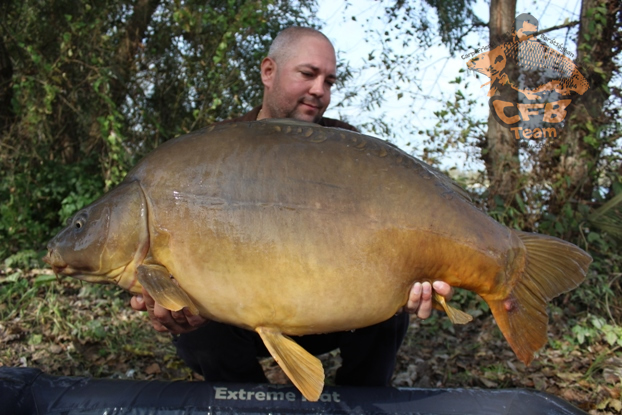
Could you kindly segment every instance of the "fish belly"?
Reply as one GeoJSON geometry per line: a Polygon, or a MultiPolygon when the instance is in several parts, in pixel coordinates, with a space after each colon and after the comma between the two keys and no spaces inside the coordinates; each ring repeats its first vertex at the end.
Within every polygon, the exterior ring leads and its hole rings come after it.
{"type": "Polygon", "coordinates": [[[206,317],[251,329],[274,326],[291,335],[329,332],[366,326],[388,319],[404,305],[412,282],[441,279],[455,286],[491,292],[503,281],[508,250],[514,249],[508,229],[490,219],[449,187],[446,181],[423,164],[382,141],[357,134],[319,127],[290,132],[240,127],[197,136],[175,146],[175,154],[155,153],[154,161],[132,172],[142,182],[149,201],[152,258],[166,266],[206,317]]]}

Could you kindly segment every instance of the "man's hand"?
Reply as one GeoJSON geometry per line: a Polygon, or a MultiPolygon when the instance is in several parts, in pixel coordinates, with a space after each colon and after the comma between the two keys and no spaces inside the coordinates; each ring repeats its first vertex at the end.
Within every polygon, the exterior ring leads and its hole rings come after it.
{"type": "Polygon", "coordinates": [[[143,289],[142,295],[132,296],[130,304],[133,309],[139,311],[147,311],[152,325],[157,332],[169,332],[173,334],[183,334],[195,330],[209,321],[198,315],[193,315],[186,307],[179,311],[171,311],[164,308],[157,304],[153,298],[143,289]]]}
{"type": "Polygon", "coordinates": [[[408,313],[415,314],[422,319],[426,319],[430,317],[433,306],[432,297],[433,290],[448,300],[453,296],[453,288],[447,283],[440,281],[435,281],[432,285],[428,282],[420,283],[419,282],[415,283],[411,289],[408,301],[404,308],[408,313]]]}
{"type": "MultiPolygon", "coordinates": [[[[133,309],[139,311],[147,311],[149,315],[151,323],[155,330],[159,332],[169,332],[173,334],[180,334],[192,331],[206,324],[209,321],[198,315],[192,315],[186,307],[180,311],[173,312],[162,307],[143,289],[143,294],[132,297],[130,304],[133,309]]],[[[446,283],[441,281],[435,281],[432,285],[428,282],[420,283],[415,283],[411,289],[408,301],[404,309],[411,314],[415,314],[422,319],[426,319],[431,315],[431,311],[433,307],[432,294],[433,289],[439,294],[449,300],[453,294],[453,288],[446,283]]]]}

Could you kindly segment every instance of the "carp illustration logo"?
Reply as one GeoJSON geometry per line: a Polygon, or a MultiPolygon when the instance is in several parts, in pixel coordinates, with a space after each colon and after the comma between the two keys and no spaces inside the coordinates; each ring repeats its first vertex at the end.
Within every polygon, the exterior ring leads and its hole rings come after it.
{"type": "MultiPolygon", "coordinates": [[[[489,106],[494,117],[500,124],[514,132],[516,138],[540,138],[557,137],[558,131],[562,126],[573,99],[577,94],[582,95],[589,89],[589,84],[572,60],[534,37],[538,30],[538,20],[530,14],[524,13],[516,17],[514,30],[509,34],[510,40],[472,58],[467,63],[468,68],[489,77],[491,81],[481,86],[490,85],[489,106]]],[[[546,36],[542,35],[544,39],[551,41],[546,36]]]]}

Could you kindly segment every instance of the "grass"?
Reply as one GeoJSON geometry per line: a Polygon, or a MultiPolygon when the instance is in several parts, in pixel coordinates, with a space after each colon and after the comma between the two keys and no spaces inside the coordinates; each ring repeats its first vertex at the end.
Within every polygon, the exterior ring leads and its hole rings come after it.
{"type": "Polygon", "coordinates": [[[51,374],[105,377],[132,378],[136,372],[158,362],[158,369],[152,368],[153,375],[165,372],[167,379],[193,379],[190,371],[172,357],[175,353],[169,336],[155,332],[146,321],[146,316],[129,308],[129,295],[113,286],[88,284],[70,279],[37,279],[40,275],[21,275],[13,278],[4,277],[0,282],[0,342],[9,346],[0,348],[0,363],[9,366],[35,366],[51,374]]]}
{"type": "MultiPolygon", "coordinates": [[[[615,338],[608,341],[602,328],[608,326],[590,314],[579,315],[563,306],[551,307],[550,342],[541,350],[529,368],[517,360],[488,311],[482,309],[477,298],[464,298],[463,307],[476,316],[472,323],[462,326],[452,326],[442,313],[436,313],[428,320],[413,319],[405,341],[399,353],[393,385],[408,387],[531,388],[556,395],[594,415],[618,414],[622,412],[622,349],[615,338]],[[582,341],[576,336],[582,332],[582,341]]],[[[130,295],[113,286],[89,284],[68,278],[57,280],[49,271],[41,270],[25,273],[18,270],[10,270],[0,273],[0,365],[36,367],[51,375],[83,376],[133,379],[198,380],[176,355],[169,335],[154,332],[145,314],[133,311],[129,306],[130,295]]],[[[341,362],[337,351],[320,356],[327,375],[327,385],[334,384],[334,375],[341,362]]],[[[271,358],[262,362],[269,379],[276,384],[289,381],[271,358]]],[[[618,326],[610,326],[608,333],[617,333],[618,326]]]]}

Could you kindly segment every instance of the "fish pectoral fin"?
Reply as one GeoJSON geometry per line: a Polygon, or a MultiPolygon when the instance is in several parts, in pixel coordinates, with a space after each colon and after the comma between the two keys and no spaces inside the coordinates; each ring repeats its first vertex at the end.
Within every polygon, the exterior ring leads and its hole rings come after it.
{"type": "Polygon", "coordinates": [[[321,394],[324,384],[324,371],[320,360],[308,352],[293,340],[276,329],[264,327],[257,327],[256,330],[262,339],[268,350],[292,382],[301,392],[308,401],[317,401],[321,394]]]}
{"type": "Polygon", "coordinates": [[[194,315],[198,315],[199,311],[187,294],[171,277],[169,271],[164,267],[160,265],[140,265],[137,269],[137,278],[140,283],[159,305],[171,311],[179,311],[188,306],[189,311],[194,315]]]}
{"type": "Polygon", "coordinates": [[[472,321],[473,317],[469,314],[448,305],[444,297],[437,293],[433,291],[433,300],[437,303],[444,309],[448,316],[450,320],[453,324],[466,324],[472,321]]]}

